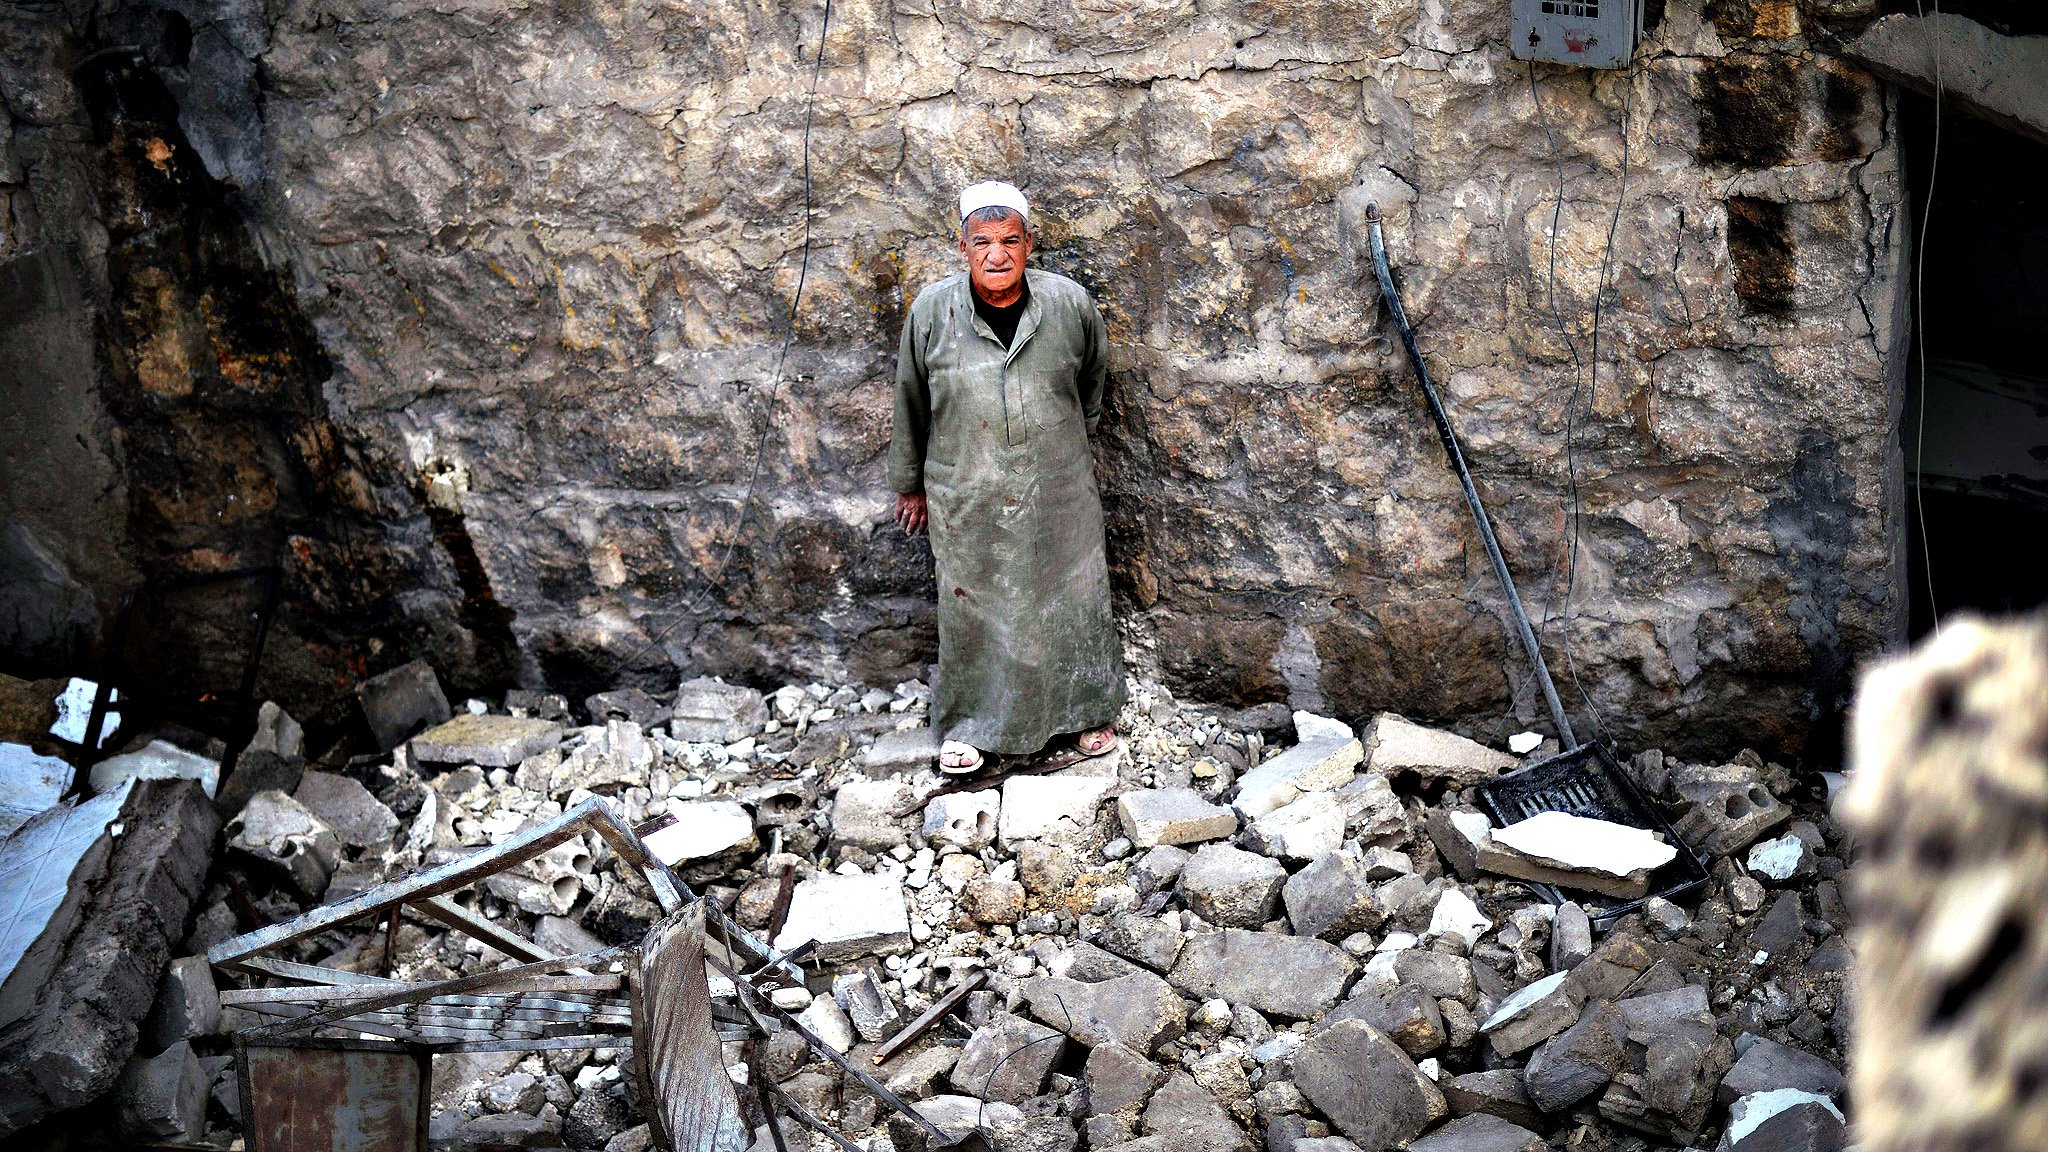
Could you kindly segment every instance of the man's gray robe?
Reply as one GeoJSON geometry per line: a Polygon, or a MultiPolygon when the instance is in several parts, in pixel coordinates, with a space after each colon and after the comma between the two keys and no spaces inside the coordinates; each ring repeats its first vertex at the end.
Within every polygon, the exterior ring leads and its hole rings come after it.
{"type": "Polygon", "coordinates": [[[940,655],[933,722],[941,737],[1002,754],[1036,753],[1054,735],[1098,728],[1115,720],[1125,699],[1124,669],[1111,610],[1104,547],[1104,525],[1088,437],[1099,416],[1106,382],[1107,337],[1095,304],[1082,287],[1059,274],[1027,269],[1030,298],[1007,353],[975,311],[967,275],[956,275],[920,292],[904,324],[898,364],[892,443],[891,484],[899,492],[925,491],[938,574],[940,655]]]}

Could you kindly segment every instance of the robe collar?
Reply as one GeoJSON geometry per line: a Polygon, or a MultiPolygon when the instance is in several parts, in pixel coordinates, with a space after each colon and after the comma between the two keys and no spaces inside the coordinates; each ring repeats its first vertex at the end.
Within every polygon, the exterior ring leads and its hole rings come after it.
{"type": "MultiPolygon", "coordinates": [[[[1005,365],[1012,362],[1040,325],[1043,295],[1035,282],[1035,270],[1027,267],[1025,271],[1026,283],[1031,286],[1030,296],[1005,356],[1005,365]]],[[[962,298],[961,302],[973,330],[982,337],[1001,347],[992,329],[982,320],[974,306],[973,288],[970,277],[963,273],[961,283],[962,298]]]]}

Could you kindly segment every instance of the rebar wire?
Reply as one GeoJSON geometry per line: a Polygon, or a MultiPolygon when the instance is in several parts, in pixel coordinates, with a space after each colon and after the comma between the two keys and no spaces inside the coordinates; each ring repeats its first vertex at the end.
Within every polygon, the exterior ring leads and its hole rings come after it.
{"type": "Polygon", "coordinates": [[[789,305],[784,335],[776,358],[753,461],[740,509],[715,573],[709,577],[699,593],[679,609],[675,618],[619,664],[623,669],[631,666],[638,658],[663,642],[678,625],[708,604],[711,593],[723,591],[725,579],[755,501],[771,435],[775,425],[773,417],[788,354],[795,337],[798,312],[805,291],[812,248],[813,185],[811,167],[811,146],[816,94],[822,68],[823,51],[829,32],[833,0],[825,0],[806,99],[802,139],[803,235],[798,279],[789,305]]]}
{"type": "MultiPolygon", "coordinates": [[[[1922,546],[1923,574],[1927,589],[1929,615],[1935,635],[1940,635],[1941,625],[1935,594],[1931,549],[1925,519],[1923,486],[1920,482],[1924,463],[1925,419],[1927,400],[1927,334],[1924,321],[1924,267],[1939,161],[1943,88],[1939,39],[1936,30],[1919,3],[1915,0],[1916,17],[1925,29],[1933,72],[1934,98],[1932,140],[1927,186],[1921,214],[1921,229],[1915,241],[1913,296],[1915,317],[1914,332],[1918,364],[1918,399],[1916,415],[1913,499],[1922,546]]],[[[1940,17],[1939,0],[1932,0],[1933,18],[1940,17]]]]}

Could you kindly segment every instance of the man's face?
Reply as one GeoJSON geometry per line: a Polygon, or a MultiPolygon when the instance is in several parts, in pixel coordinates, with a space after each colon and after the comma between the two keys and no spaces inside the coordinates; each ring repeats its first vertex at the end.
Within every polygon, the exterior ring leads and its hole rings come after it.
{"type": "Polygon", "coordinates": [[[967,263],[972,286],[985,298],[997,303],[1018,290],[1032,245],[1031,238],[1023,221],[1014,214],[997,221],[971,220],[960,244],[960,250],[967,263]]]}

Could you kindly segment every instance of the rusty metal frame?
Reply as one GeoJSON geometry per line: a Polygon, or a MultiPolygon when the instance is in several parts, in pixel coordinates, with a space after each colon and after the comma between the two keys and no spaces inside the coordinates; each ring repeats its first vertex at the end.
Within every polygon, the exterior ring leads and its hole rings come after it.
{"type": "MultiPolygon", "coordinates": [[[[248,1152],[337,1152],[341,1150],[296,1145],[277,1148],[258,1142],[257,1106],[252,1067],[248,1053],[250,1048],[272,1048],[407,1055],[414,1061],[419,1086],[412,1152],[425,1152],[429,1145],[429,1130],[432,1108],[432,1051],[421,1046],[337,1038],[299,1037],[251,1042],[248,1038],[237,1036],[234,1041],[234,1052],[239,1118],[248,1152]]],[[[398,1152],[402,1150],[368,1149],[361,1152],[398,1152]]]]}

